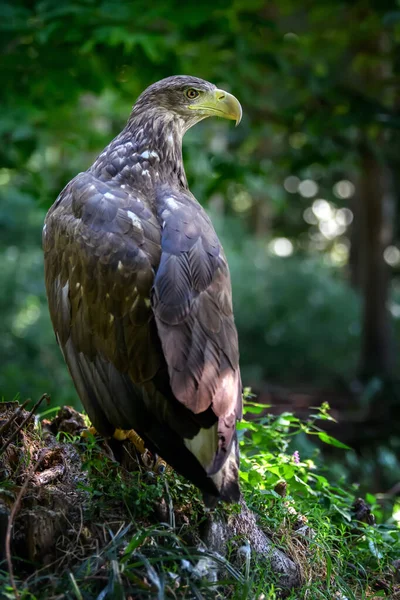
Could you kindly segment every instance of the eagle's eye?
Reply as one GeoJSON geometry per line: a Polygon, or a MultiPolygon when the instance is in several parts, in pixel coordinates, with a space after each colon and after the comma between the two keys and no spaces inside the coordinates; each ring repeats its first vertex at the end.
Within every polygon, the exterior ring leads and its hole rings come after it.
{"type": "Polygon", "coordinates": [[[190,88],[185,91],[185,93],[186,97],[192,100],[193,99],[197,98],[200,94],[200,92],[195,89],[191,88],[190,88]]]}

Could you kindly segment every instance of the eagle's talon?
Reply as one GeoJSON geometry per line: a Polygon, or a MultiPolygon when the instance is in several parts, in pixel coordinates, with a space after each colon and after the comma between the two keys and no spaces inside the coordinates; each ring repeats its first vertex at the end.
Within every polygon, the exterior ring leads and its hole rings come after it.
{"type": "Polygon", "coordinates": [[[86,438],[90,437],[90,435],[94,435],[93,436],[98,434],[97,430],[92,426],[90,426],[90,427],[81,431],[81,437],[86,438]]]}
{"type": "Polygon", "coordinates": [[[163,475],[166,471],[167,465],[165,461],[160,457],[159,458],[156,454],[156,459],[153,467],[153,471],[154,471],[159,475],[163,475]]]}
{"type": "Polygon", "coordinates": [[[126,430],[116,429],[113,435],[114,438],[120,441],[129,440],[134,446],[138,452],[145,467],[156,474],[160,475],[164,473],[166,469],[166,462],[156,454],[152,454],[145,446],[143,439],[133,430],[126,430]]]}
{"type": "Polygon", "coordinates": [[[145,467],[149,470],[153,470],[153,468],[155,461],[154,457],[149,450],[146,449],[142,454],[141,452],[141,459],[145,467]]]}

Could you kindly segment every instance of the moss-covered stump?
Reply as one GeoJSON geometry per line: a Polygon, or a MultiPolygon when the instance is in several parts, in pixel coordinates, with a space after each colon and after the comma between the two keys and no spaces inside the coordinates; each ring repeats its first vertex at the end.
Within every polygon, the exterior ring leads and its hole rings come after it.
{"type": "Polygon", "coordinates": [[[235,507],[219,506],[214,512],[205,510],[196,489],[169,469],[164,476],[159,476],[146,466],[128,441],[108,443],[90,434],[81,435],[86,426],[84,417],[70,407],[63,407],[52,421],[37,421],[16,403],[0,404],[0,443],[3,448],[0,458],[0,524],[2,569],[1,592],[17,597],[29,593],[36,598],[219,598],[236,597],[238,590],[247,598],[250,563],[262,560],[265,566],[264,576],[276,584],[276,589],[287,590],[300,584],[299,570],[294,561],[276,547],[258,525],[256,519],[243,502],[235,507]]]}

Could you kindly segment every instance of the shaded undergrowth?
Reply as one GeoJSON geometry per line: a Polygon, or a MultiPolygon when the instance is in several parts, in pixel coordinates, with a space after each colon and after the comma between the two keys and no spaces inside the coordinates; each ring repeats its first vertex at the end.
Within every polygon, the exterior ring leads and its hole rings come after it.
{"type": "MultiPolygon", "coordinates": [[[[92,434],[80,435],[85,422],[83,417],[71,409],[63,409],[53,421],[42,418],[27,423],[1,455],[0,509],[9,513],[18,501],[8,557],[5,543],[0,584],[1,598],[90,600],[121,599],[248,599],[336,599],[400,598],[396,560],[399,556],[400,538],[397,520],[399,507],[372,495],[358,499],[357,487],[344,480],[332,481],[315,445],[311,445],[307,455],[299,451],[301,438],[305,436],[346,449],[343,444],[328,436],[319,425],[330,418],[328,406],[322,406],[304,423],[290,413],[273,417],[265,414],[265,407],[248,401],[245,420],[240,424],[242,467],[242,489],[247,505],[257,516],[259,527],[297,564],[303,585],[295,590],[283,590],[266,557],[256,553],[242,536],[229,539],[223,555],[210,551],[203,542],[203,531],[210,519],[195,488],[169,468],[162,477],[154,472],[150,456],[139,459],[130,443],[108,445],[92,434]],[[22,498],[20,491],[29,473],[30,481],[22,498]],[[41,463],[37,469],[32,469],[40,458],[41,463]]],[[[212,516],[223,520],[240,510],[239,506],[220,506],[212,516]]],[[[3,403],[0,426],[5,425],[16,410],[16,403],[3,403]]],[[[2,431],[2,444],[21,423],[26,413],[22,410],[11,426],[2,431]]]]}

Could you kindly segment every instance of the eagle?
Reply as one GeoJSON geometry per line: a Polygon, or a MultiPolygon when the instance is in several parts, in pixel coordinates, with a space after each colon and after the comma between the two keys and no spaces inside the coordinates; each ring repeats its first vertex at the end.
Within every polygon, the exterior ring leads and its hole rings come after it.
{"type": "Polygon", "coordinates": [[[223,249],[209,217],[189,189],[182,159],[182,140],[186,131],[201,120],[213,115],[240,122],[242,111],[240,104],[233,95],[204,80],[189,76],[172,76],[152,84],[137,99],[125,128],[101,153],[90,167],[70,181],[47,213],[43,230],[45,281],[50,315],[57,340],[78,394],[94,427],[102,436],[111,437],[118,430],[135,430],[149,451],[159,456],[202,491],[205,504],[212,507],[218,501],[237,502],[240,497],[238,478],[239,456],[236,425],[242,414],[242,395],[237,331],[234,323],[230,275],[223,249]]]}

